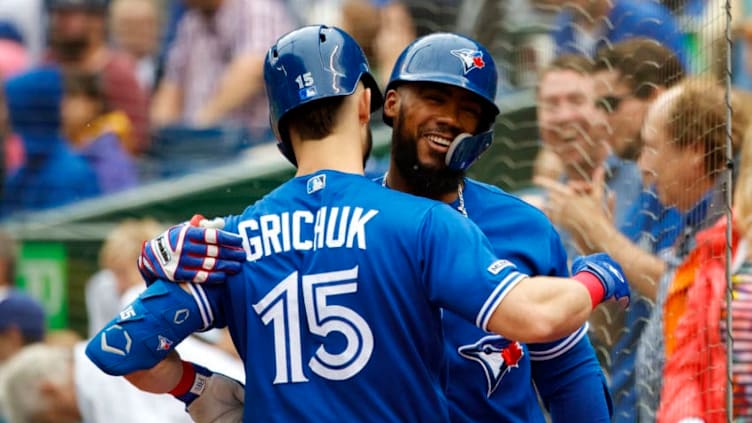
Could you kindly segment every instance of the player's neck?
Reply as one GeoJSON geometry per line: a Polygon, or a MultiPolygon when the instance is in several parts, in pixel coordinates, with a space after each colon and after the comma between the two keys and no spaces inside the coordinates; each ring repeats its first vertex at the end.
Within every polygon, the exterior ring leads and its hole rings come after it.
{"type": "Polygon", "coordinates": [[[324,169],[363,175],[364,170],[362,146],[352,140],[358,135],[341,134],[333,134],[322,139],[303,141],[295,149],[298,166],[296,176],[307,175],[324,169]]]}
{"type": "Polygon", "coordinates": [[[457,200],[459,196],[458,191],[459,186],[445,192],[429,195],[419,188],[412,185],[409,181],[400,171],[394,162],[390,162],[390,166],[388,171],[385,175],[384,185],[392,189],[418,196],[429,198],[449,204],[457,200]]]}

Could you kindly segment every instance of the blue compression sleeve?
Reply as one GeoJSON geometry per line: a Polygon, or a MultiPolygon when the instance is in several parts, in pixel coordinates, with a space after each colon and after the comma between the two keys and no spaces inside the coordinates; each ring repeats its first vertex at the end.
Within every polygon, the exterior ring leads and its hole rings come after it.
{"type": "Polygon", "coordinates": [[[105,373],[118,376],[153,367],[162,360],[179,343],[195,331],[207,329],[214,324],[212,311],[207,299],[206,290],[213,288],[196,285],[189,286],[194,295],[188,293],[178,284],[158,280],[122,311],[89,341],[86,350],[87,356],[105,373]]]}

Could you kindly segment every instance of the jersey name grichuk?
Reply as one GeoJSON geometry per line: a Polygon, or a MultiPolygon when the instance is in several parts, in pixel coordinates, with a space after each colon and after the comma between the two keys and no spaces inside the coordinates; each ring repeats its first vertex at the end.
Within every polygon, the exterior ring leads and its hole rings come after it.
{"type": "Polygon", "coordinates": [[[248,261],[254,261],[262,257],[294,250],[316,250],[324,248],[355,248],[366,250],[366,225],[379,211],[372,209],[365,211],[360,207],[343,206],[345,207],[322,207],[314,212],[307,210],[299,210],[277,214],[262,215],[256,219],[248,219],[239,223],[238,230],[243,240],[243,245],[248,261]]]}

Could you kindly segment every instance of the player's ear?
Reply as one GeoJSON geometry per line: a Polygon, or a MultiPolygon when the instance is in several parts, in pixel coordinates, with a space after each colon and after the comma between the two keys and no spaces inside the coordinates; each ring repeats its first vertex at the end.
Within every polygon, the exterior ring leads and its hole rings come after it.
{"type": "Polygon", "coordinates": [[[384,116],[388,117],[393,119],[397,114],[397,111],[399,107],[400,98],[399,94],[396,90],[392,89],[387,91],[384,103],[383,112],[384,116]]]}
{"type": "Polygon", "coordinates": [[[358,116],[360,124],[366,124],[370,121],[371,109],[371,101],[372,93],[370,88],[364,88],[366,89],[358,90],[362,91],[358,98],[358,116]]]}

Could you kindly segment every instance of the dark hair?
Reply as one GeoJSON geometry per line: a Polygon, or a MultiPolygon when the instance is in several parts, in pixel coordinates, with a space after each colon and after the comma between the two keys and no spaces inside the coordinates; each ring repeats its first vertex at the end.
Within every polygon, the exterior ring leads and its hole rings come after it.
{"type": "Polygon", "coordinates": [[[286,143],[290,143],[289,132],[292,127],[304,139],[320,139],[330,134],[334,128],[341,108],[344,103],[346,96],[335,96],[313,101],[296,108],[284,115],[280,120],[279,125],[280,137],[286,143]]]}
{"type": "Polygon", "coordinates": [[[662,87],[669,88],[683,79],[685,75],[683,65],[676,54],[656,40],[638,37],[630,39],[611,45],[607,45],[599,49],[595,56],[594,71],[613,70],[618,71],[623,79],[629,84],[635,96],[639,98],[647,98],[654,94],[656,87],[662,87]]]}

